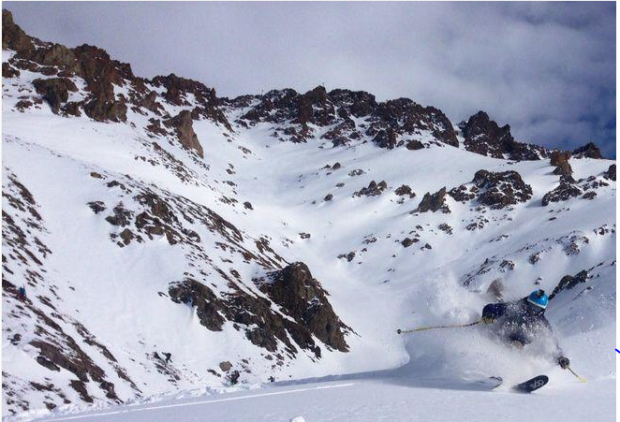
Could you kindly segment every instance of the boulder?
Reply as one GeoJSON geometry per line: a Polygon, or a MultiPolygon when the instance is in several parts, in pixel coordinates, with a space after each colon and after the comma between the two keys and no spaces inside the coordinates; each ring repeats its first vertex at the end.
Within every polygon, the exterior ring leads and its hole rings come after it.
{"type": "Polygon", "coordinates": [[[573,156],[576,158],[584,158],[603,159],[602,153],[598,146],[597,146],[592,142],[590,142],[585,145],[578,148],[573,151],[573,156]]]}
{"type": "Polygon", "coordinates": [[[583,193],[581,189],[566,178],[562,177],[560,179],[560,184],[556,188],[549,192],[544,195],[542,199],[542,205],[545,206],[552,202],[556,202],[565,201],[571,198],[580,196],[583,193]]]}
{"type": "Polygon", "coordinates": [[[69,92],[77,92],[78,90],[77,86],[69,79],[65,78],[50,78],[48,79],[36,79],[32,82],[36,92],[42,95],[44,100],[48,102],[52,110],[55,114],[59,113],[62,104],[68,101],[69,96],[69,92]]]}
{"type": "Polygon", "coordinates": [[[349,351],[349,347],[345,340],[344,331],[347,327],[343,324],[335,313],[327,298],[327,293],[313,276],[305,263],[297,262],[289,265],[283,269],[270,275],[271,282],[262,284],[260,289],[282,308],[284,312],[309,329],[311,333],[328,346],[343,352],[349,351]]]}
{"type": "Polygon", "coordinates": [[[193,122],[191,117],[191,113],[187,110],[183,110],[177,115],[169,119],[164,121],[164,125],[171,128],[174,128],[180,143],[185,149],[196,152],[201,158],[204,158],[204,154],[203,149],[193,128],[193,122]]]}
{"type": "Polygon", "coordinates": [[[427,211],[435,212],[441,210],[445,213],[449,213],[450,209],[445,202],[446,194],[447,194],[446,187],[444,187],[437,192],[433,194],[427,192],[424,196],[422,200],[414,212],[429,212],[427,211]]]}

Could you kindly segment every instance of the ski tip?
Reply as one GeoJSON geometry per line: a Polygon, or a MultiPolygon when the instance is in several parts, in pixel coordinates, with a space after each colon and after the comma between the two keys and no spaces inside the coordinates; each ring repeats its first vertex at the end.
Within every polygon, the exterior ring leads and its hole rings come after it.
{"type": "Polygon", "coordinates": [[[547,384],[549,380],[548,376],[544,375],[540,375],[531,379],[520,384],[514,386],[512,390],[523,393],[531,393],[541,388],[547,384]]]}

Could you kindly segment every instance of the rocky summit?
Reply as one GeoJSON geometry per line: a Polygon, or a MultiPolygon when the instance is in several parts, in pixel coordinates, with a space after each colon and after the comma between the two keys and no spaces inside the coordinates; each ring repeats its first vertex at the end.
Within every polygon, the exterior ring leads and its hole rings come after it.
{"type": "MultiPolygon", "coordinates": [[[[498,123],[482,110],[456,126],[442,110],[404,97],[380,102],[372,93],[319,86],[303,93],[288,88],[224,99],[208,84],[172,74],[149,79],[135,75],[130,64],[117,61],[101,48],[87,45],[70,48],[27,35],[5,9],[2,18],[3,134],[3,417],[23,420],[80,409],[151,401],[163,395],[193,396],[292,382],[307,378],[403,368],[411,379],[431,380],[474,373],[493,375],[505,368],[506,349],[478,332],[414,335],[406,345],[395,328],[473,322],[489,300],[514,300],[539,287],[553,294],[552,323],[564,337],[563,347],[593,379],[609,377],[607,360],[595,358],[611,348],[615,331],[615,219],[616,167],[592,142],[572,151],[554,150],[515,139],[507,123],[498,123]],[[480,362],[480,344],[484,346],[487,359],[480,362]]],[[[549,368],[540,358],[523,365],[544,374],[549,368]]],[[[575,380],[552,373],[558,385],[575,380]]]]}

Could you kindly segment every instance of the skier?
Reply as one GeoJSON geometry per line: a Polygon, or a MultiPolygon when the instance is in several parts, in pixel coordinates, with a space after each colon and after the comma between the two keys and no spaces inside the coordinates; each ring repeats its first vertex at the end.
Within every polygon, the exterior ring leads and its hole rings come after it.
{"type": "Polygon", "coordinates": [[[483,309],[481,321],[486,324],[495,324],[496,334],[519,349],[538,338],[546,336],[553,338],[555,345],[554,358],[562,369],[569,369],[570,360],[564,356],[554,336],[550,325],[544,315],[549,300],[547,294],[542,290],[532,291],[529,296],[512,302],[487,304],[483,309]]]}
{"type": "Polygon", "coordinates": [[[26,300],[26,290],[24,286],[20,286],[18,290],[18,299],[23,302],[26,300]]]}

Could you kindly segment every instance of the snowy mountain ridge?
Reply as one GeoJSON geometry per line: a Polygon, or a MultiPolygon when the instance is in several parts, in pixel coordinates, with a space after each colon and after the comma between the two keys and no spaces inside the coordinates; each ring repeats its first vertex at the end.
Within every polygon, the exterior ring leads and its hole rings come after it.
{"type": "Polygon", "coordinates": [[[135,76],[129,65],[112,60],[104,50],[86,45],[73,49],[29,37],[3,12],[3,417],[30,418],[52,411],[126,403],[188,390],[251,387],[288,380],[398,368],[413,379],[448,379],[499,374],[508,379],[544,371],[570,382],[546,357],[544,346],[513,356],[478,329],[405,338],[396,336],[397,327],[476,321],[485,302],[520,298],[537,287],[554,293],[548,315],[567,353],[592,380],[615,377],[613,342],[615,330],[615,167],[592,143],[570,153],[515,141],[508,126],[501,127],[481,111],[456,127],[440,110],[405,99],[377,102],[370,93],[316,88],[302,95],[290,89],[228,99],[200,83],[172,75],[149,80],[135,76]]]}

